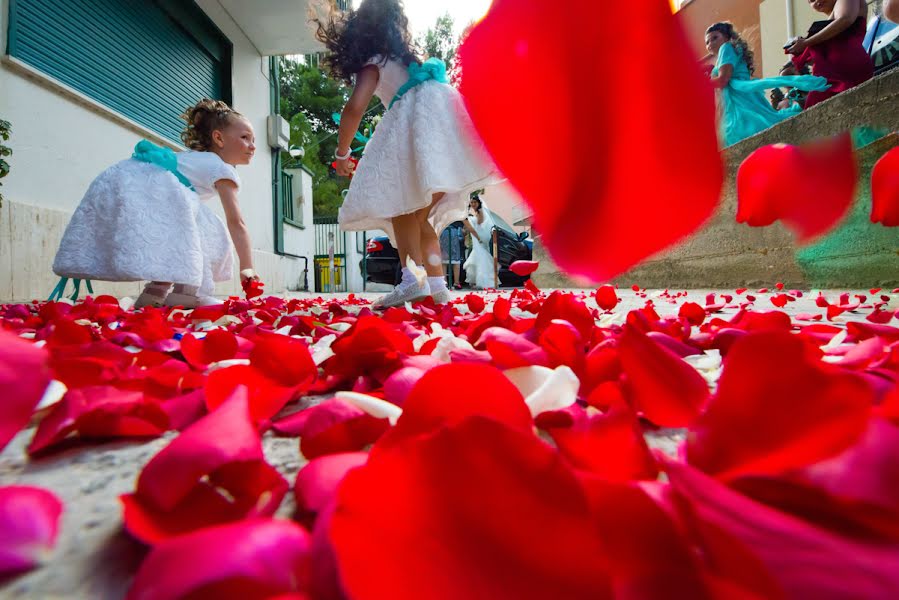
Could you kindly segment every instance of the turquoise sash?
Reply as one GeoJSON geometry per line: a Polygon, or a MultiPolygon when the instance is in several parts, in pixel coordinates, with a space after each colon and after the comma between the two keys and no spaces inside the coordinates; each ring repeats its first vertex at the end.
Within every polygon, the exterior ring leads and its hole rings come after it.
{"type": "Polygon", "coordinates": [[[192,191],[196,191],[191,183],[177,168],[177,157],[175,152],[169,148],[160,147],[147,140],[142,140],[136,145],[132,158],[138,161],[153,164],[175,175],[179,182],[192,191]]]}
{"type": "Polygon", "coordinates": [[[446,72],[446,65],[441,59],[435,58],[430,58],[420,65],[414,62],[408,66],[409,78],[407,82],[397,91],[388,108],[390,108],[407,92],[417,86],[431,80],[441,83],[448,83],[446,72]]]}

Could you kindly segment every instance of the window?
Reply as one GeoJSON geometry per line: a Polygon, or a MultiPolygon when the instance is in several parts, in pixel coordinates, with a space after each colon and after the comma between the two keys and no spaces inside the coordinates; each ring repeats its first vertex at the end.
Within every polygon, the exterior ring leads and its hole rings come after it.
{"type": "Polygon", "coordinates": [[[179,115],[204,96],[231,102],[231,75],[232,45],[193,1],[171,0],[9,0],[9,29],[7,54],[168,139],[178,142],[183,125],[179,115]]]}

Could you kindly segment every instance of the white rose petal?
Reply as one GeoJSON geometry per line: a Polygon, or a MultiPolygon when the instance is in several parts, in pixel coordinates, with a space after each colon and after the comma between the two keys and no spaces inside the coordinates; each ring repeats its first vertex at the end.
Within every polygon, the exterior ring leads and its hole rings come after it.
{"type": "Polygon", "coordinates": [[[560,366],[554,370],[537,365],[506,370],[504,373],[523,395],[533,417],[543,413],[568,408],[576,402],[580,381],[568,366],[560,366]]]}
{"type": "Polygon", "coordinates": [[[365,394],[353,392],[337,392],[336,398],[345,401],[362,410],[375,418],[382,419],[386,418],[391,425],[395,425],[397,421],[402,414],[402,409],[395,405],[384,400],[365,394]]]}

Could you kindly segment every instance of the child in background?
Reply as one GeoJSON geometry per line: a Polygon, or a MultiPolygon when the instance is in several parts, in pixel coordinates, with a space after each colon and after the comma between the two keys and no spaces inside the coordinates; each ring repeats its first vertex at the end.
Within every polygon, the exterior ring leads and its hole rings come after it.
{"type": "Polygon", "coordinates": [[[232,275],[232,239],[240,262],[242,282],[258,279],[253,270],[250,238],[238,204],[240,181],[235,166],[248,164],[255,153],[254,131],[247,119],[223,102],[204,98],[182,116],[188,122],[181,138],[190,151],[177,153],[144,140],[137,145],[133,156],[110,167],[93,181],[67,227],[53,265],[54,272],[62,277],[107,281],[149,281],[135,304],[136,308],[167,305],[191,308],[222,303],[213,297],[214,282],[230,280],[232,275]],[[214,197],[221,198],[228,226],[205,203],[214,197]]]}
{"type": "Polygon", "coordinates": [[[326,23],[319,23],[318,37],[330,51],[326,59],[332,75],[355,86],[341,116],[336,168],[339,175],[353,175],[349,191],[338,217],[343,230],[385,230],[398,251],[403,268],[401,281],[393,291],[374,303],[380,309],[431,296],[436,303],[446,303],[452,298],[446,286],[437,232],[465,217],[469,193],[501,179],[473,126],[458,91],[446,83],[446,69],[442,61],[431,59],[422,63],[414,53],[406,15],[399,0],[364,0],[359,8],[326,23]],[[373,95],[389,108],[374,132],[356,169],[350,164],[351,142],[373,95]],[[424,265],[423,273],[416,265],[424,265]]]}

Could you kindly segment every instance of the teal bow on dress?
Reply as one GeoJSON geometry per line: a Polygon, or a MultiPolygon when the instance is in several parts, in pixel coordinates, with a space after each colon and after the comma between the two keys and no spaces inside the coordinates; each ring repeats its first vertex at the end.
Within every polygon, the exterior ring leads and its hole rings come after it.
{"type": "Polygon", "coordinates": [[[191,182],[177,169],[177,157],[175,152],[169,148],[160,147],[147,140],[142,140],[136,145],[132,158],[138,161],[153,164],[174,174],[180,183],[184,184],[189,190],[195,191],[191,182]]]}
{"type": "Polygon", "coordinates": [[[414,62],[408,65],[409,79],[397,92],[390,104],[390,108],[407,92],[417,86],[431,80],[441,83],[448,83],[446,71],[446,65],[443,60],[436,58],[430,58],[422,64],[414,62]]]}

